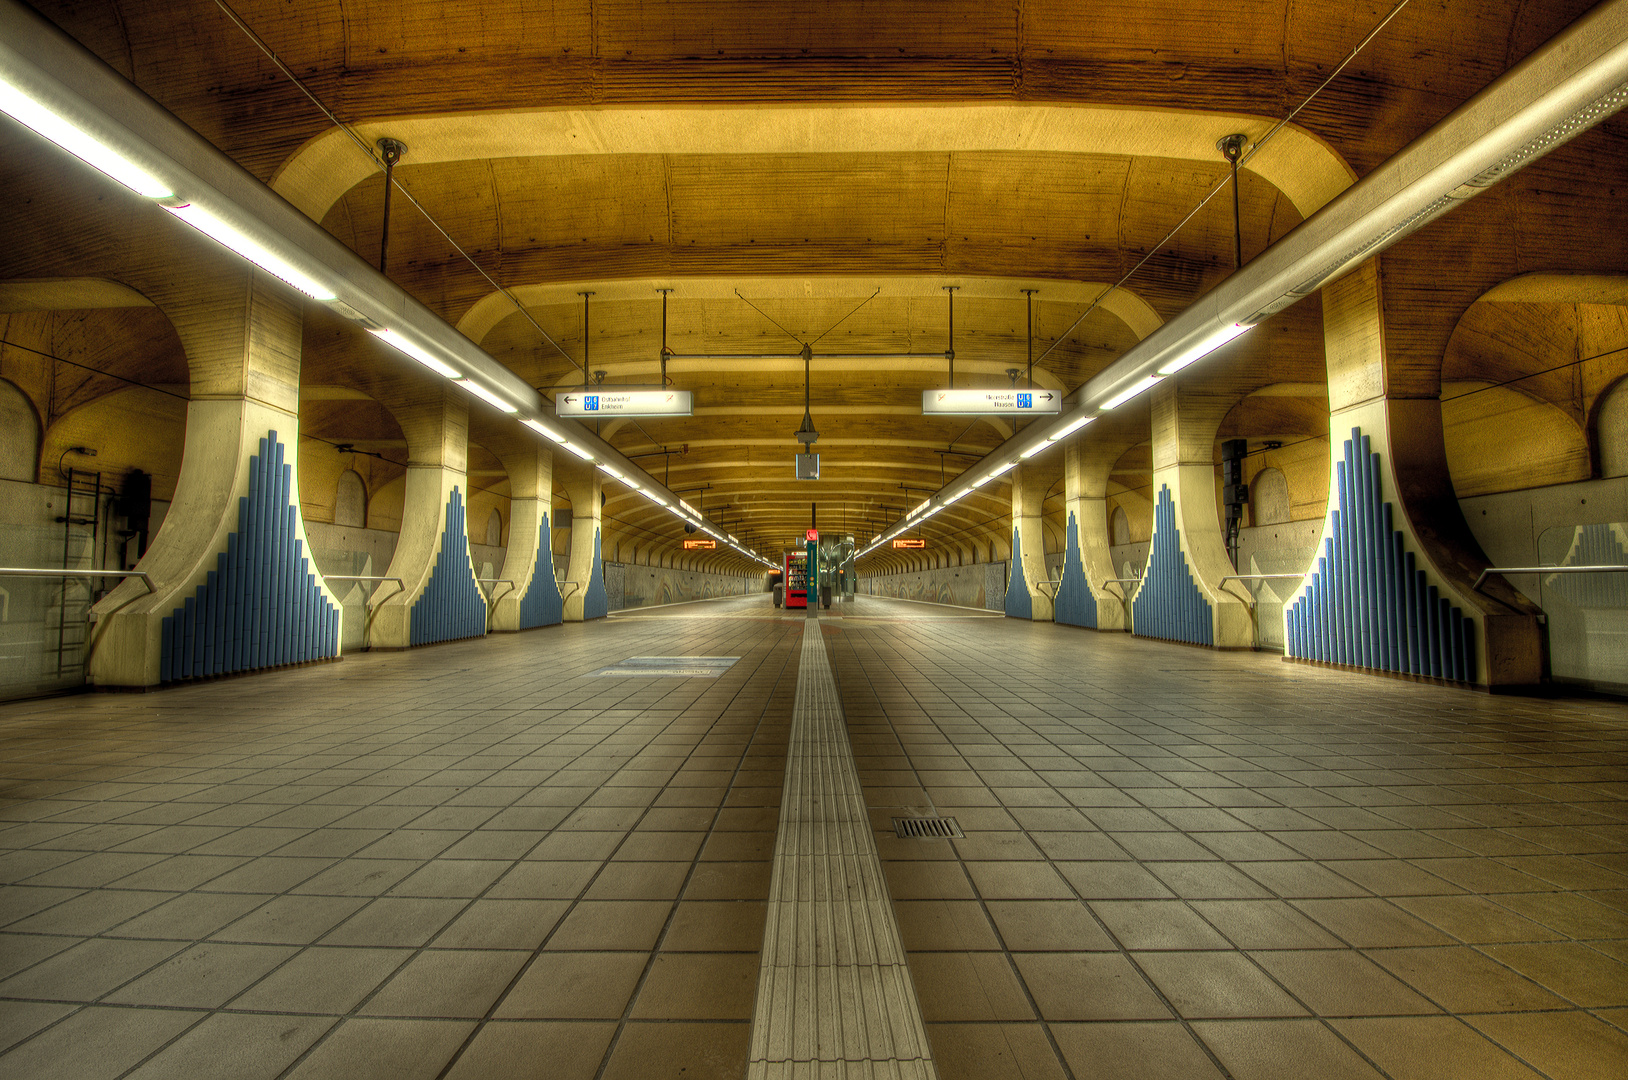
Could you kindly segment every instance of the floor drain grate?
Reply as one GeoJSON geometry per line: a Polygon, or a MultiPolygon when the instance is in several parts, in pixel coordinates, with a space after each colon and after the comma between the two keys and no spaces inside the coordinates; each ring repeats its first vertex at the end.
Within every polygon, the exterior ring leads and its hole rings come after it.
{"type": "Polygon", "coordinates": [[[954,817],[906,817],[908,818],[892,818],[898,839],[912,839],[963,838],[964,835],[954,817]]]}

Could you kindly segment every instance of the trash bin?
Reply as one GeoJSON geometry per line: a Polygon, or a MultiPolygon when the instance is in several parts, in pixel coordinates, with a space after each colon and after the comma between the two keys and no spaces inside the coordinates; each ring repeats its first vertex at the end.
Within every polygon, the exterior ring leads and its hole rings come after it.
{"type": "Polygon", "coordinates": [[[783,591],[784,587],[782,583],[775,583],[773,586],[773,596],[774,606],[778,608],[782,606],[783,600],[783,591]]]}
{"type": "Polygon", "coordinates": [[[822,609],[830,609],[832,602],[832,587],[828,584],[822,584],[820,587],[820,597],[822,609]]]}

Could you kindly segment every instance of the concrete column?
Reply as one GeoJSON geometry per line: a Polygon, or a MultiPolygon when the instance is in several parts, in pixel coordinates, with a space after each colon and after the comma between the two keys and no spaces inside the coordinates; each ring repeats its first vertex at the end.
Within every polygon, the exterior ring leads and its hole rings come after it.
{"type": "Polygon", "coordinates": [[[1038,584],[1048,579],[1044,563],[1043,501],[1046,491],[1057,478],[1055,469],[1032,462],[1020,466],[1012,473],[1012,563],[1005,600],[1005,612],[1008,616],[1048,622],[1053,619],[1053,600],[1038,584]]]}
{"type": "MultiPolygon", "coordinates": [[[[404,588],[374,606],[370,639],[374,648],[397,649],[485,634],[488,609],[471,564],[466,521],[468,430],[467,399],[463,392],[444,382],[402,378],[393,381],[390,395],[381,398],[401,425],[408,447],[402,526],[392,563],[384,575],[401,579],[404,588]]],[[[387,583],[379,588],[381,594],[392,588],[387,583]]]]}
{"type": "Polygon", "coordinates": [[[565,622],[576,622],[605,617],[609,611],[603,571],[601,526],[602,516],[601,498],[603,485],[601,474],[592,466],[576,460],[562,459],[557,464],[558,479],[572,503],[572,523],[566,580],[577,582],[577,588],[565,598],[563,616],[565,622]]]}
{"type": "Polygon", "coordinates": [[[1154,526],[1148,566],[1130,601],[1134,634],[1225,648],[1251,648],[1255,642],[1252,612],[1237,594],[1221,586],[1223,577],[1235,573],[1228,556],[1217,507],[1215,441],[1219,425],[1235,401],[1224,395],[1198,393],[1183,386],[1178,378],[1169,378],[1151,390],[1151,437],[1153,466],[1154,526]]]}
{"type": "Polygon", "coordinates": [[[341,607],[312,565],[298,505],[298,401],[302,314],[285,287],[257,273],[242,271],[199,276],[159,300],[185,347],[192,375],[185,448],[175,496],[163,526],[138,568],[150,576],[152,594],[137,580],[126,580],[93,609],[88,681],[101,687],[137,687],[333,657],[339,652],[341,607]]]}
{"type": "Polygon", "coordinates": [[[1084,434],[1065,444],[1065,497],[1067,537],[1064,566],[1056,606],[1056,622],[1105,630],[1124,630],[1129,627],[1121,589],[1102,583],[1119,576],[1111,558],[1106,499],[1110,470],[1125,450],[1120,441],[1104,441],[1088,429],[1091,441],[1084,434]]]}
{"type": "Polygon", "coordinates": [[[1433,372],[1388,363],[1377,264],[1374,259],[1322,290],[1331,418],[1331,492],[1317,562],[1283,611],[1289,656],[1351,666],[1408,673],[1497,687],[1536,684],[1544,675],[1540,611],[1498,577],[1491,578],[1480,594],[1471,587],[1478,572],[1489,564],[1463,519],[1447,468],[1438,385],[1433,372]]]}
{"type": "Polygon", "coordinates": [[[480,442],[499,457],[510,480],[510,529],[506,560],[497,577],[513,582],[513,589],[503,593],[492,607],[490,630],[508,632],[561,623],[564,610],[550,554],[553,453],[541,439],[521,430],[481,430],[480,442]]]}

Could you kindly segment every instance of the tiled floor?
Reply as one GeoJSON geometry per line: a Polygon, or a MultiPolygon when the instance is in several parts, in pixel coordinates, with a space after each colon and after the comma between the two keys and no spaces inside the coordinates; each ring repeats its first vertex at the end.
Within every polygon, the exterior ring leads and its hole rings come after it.
{"type": "Polygon", "coordinates": [[[945,610],[873,601],[854,610],[883,617],[825,623],[852,740],[941,1078],[1192,1078],[1601,1078],[1628,1078],[1628,706],[1600,701],[1551,702],[1497,697],[1046,625],[919,618],[945,610]],[[889,819],[930,810],[959,819],[966,840],[897,840],[889,819]]]}
{"type": "Polygon", "coordinates": [[[745,1062],[800,636],[798,622],[682,618],[558,628],[137,696],[96,695],[0,707],[4,768],[0,917],[0,1076],[24,1078],[414,1078],[573,1077],[738,1076],[745,1062]],[[611,659],[644,655],[738,655],[743,659],[717,679],[582,678],[611,659]]]}
{"type": "MultiPolygon", "coordinates": [[[[0,707],[0,1078],[737,1077],[744,1070],[802,626],[756,598],[696,605],[143,695],[95,695],[0,707]],[[632,655],[741,655],[721,679],[587,678],[584,673],[632,655]]],[[[1628,1070],[1628,705],[1499,698],[911,604],[866,599],[820,619],[941,1077],[1201,1078],[1616,1078],[1628,1070]],[[933,808],[960,820],[965,841],[896,840],[889,818],[933,808]]]]}

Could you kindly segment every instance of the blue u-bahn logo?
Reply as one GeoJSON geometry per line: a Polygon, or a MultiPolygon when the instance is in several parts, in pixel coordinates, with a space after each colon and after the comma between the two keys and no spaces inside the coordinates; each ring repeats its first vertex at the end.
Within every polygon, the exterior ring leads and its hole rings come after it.
{"type": "Polygon", "coordinates": [[[1022,409],[1032,409],[1033,395],[1030,393],[1019,393],[1017,396],[1017,408],[1022,409]]]}
{"type": "Polygon", "coordinates": [[[589,395],[584,398],[584,405],[585,411],[599,411],[599,397],[596,395],[589,395]]]}

